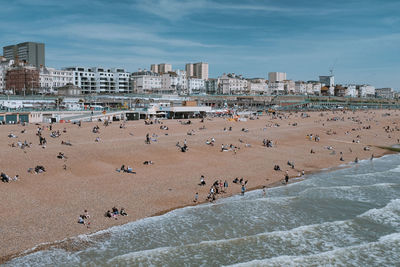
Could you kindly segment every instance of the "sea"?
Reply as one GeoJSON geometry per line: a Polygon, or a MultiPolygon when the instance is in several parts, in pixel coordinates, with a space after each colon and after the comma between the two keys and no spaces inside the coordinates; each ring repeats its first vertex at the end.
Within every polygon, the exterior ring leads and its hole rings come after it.
{"type": "Polygon", "coordinates": [[[160,216],[147,218],[88,235],[81,235],[64,242],[70,243],[67,247],[56,246],[13,259],[4,265],[9,266],[400,266],[400,154],[391,154],[372,160],[365,160],[334,170],[327,170],[307,176],[304,180],[284,186],[268,188],[265,198],[261,190],[246,192],[244,196],[236,195],[228,198],[224,198],[212,203],[178,209],[160,216]]]}

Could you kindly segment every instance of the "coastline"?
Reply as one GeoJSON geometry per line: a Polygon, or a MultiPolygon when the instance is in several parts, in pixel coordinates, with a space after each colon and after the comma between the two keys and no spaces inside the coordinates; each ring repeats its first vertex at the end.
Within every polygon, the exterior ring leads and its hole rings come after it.
{"type": "MultiPolygon", "coordinates": [[[[9,255],[7,255],[0,257],[0,264],[4,264],[13,259],[41,251],[54,248],[63,249],[67,251],[78,251],[90,245],[91,241],[80,239],[78,244],[74,241],[82,236],[90,236],[92,240],[93,238],[103,240],[110,234],[108,232],[111,228],[118,227],[145,219],[162,216],[170,212],[181,209],[191,207],[195,207],[204,204],[210,204],[210,201],[203,201],[198,203],[179,206],[164,210],[156,213],[147,217],[137,219],[96,231],[81,235],[68,237],[64,239],[36,245],[35,247],[9,255]]],[[[313,171],[301,177],[296,176],[290,177],[290,184],[301,182],[307,180],[309,176],[321,173],[331,172],[342,169],[350,168],[354,167],[353,162],[346,162],[348,163],[313,171]]],[[[260,185],[248,189],[245,191],[250,192],[260,190],[264,187],[270,188],[282,187],[286,185],[281,181],[277,181],[270,184],[260,185]]],[[[375,157],[377,159],[389,155],[399,154],[396,152],[388,149],[387,151],[375,157]]],[[[234,194],[230,193],[219,197],[218,199],[225,199],[239,194],[238,193],[234,194]]],[[[359,160],[364,161],[369,160],[367,158],[359,160]]]]}
{"type": "MultiPolygon", "coordinates": [[[[236,134],[235,138],[238,136],[245,136],[245,138],[251,140],[248,142],[255,146],[260,138],[261,135],[256,132],[257,129],[262,129],[259,127],[265,123],[265,122],[270,123],[270,117],[261,117],[260,121],[249,121],[248,123],[242,122],[236,124],[232,124],[228,123],[223,119],[216,119],[212,122],[210,126],[207,126],[207,132],[203,132],[208,135],[205,135],[200,131],[197,136],[193,137],[187,136],[185,134],[189,127],[181,126],[177,122],[173,121],[164,121],[168,126],[177,128],[177,130],[168,136],[169,140],[169,144],[157,144],[153,147],[152,145],[149,149],[156,149],[156,147],[158,152],[157,146],[162,145],[162,149],[168,148],[174,144],[175,140],[182,141],[183,138],[188,138],[189,142],[189,146],[194,150],[193,154],[197,153],[207,157],[210,153],[214,153],[210,156],[217,155],[220,159],[221,157],[226,158],[226,165],[224,161],[220,161],[221,166],[225,166],[229,167],[232,163],[242,163],[243,160],[249,158],[254,164],[254,171],[248,175],[252,178],[249,178],[250,184],[251,184],[246,191],[250,191],[260,189],[264,186],[267,186],[267,188],[282,186],[282,180],[284,172],[282,167],[282,172],[277,173],[270,170],[268,165],[267,178],[268,176],[268,180],[261,177],[267,175],[263,174],[266,167],[264,166],[261,167],[262,163],[265,159],[259,159],[254,156],[260,157],[266,154],[262,150],[269,152],[269,148],[262,148],[256,147],[247,149],[243,147],[242,150],[239,151],[237,156],[234,156],[230,154],[223,152],[219,155],[218,146],[222,142],[218,140],[224,138],[224,142],[234,142],[232,138],[228,138],[231,136],[223,137],[219,131],[226,125],[232,125],[236,128],[246,127],[250,128],[250,132],[254,132],[256,133],[254,137],[248,137],[239,131],[234,134],[236,134]],[[217,136],[217,147],[212,150],[216,152],[210,152],[210,148],[204,145],[204,140],[216,134],[218,134],[222,136],[217,136]],[[233,157],[239,157],[239,159],[236,159],[233,157]],[[253,124],[255,125],[251,128],[250,127],[253,124]],[[243,154],[243,158],[240,158],[242,155],[243,154]],[[193,141],[194,145],[191,145],[193,141]],[[255,156],[252,154],[256,153],[255,156]]],[[[103,221],[108,219],[103,219],[102,224],[98,224],[89,231],[85,229],[78,229],[75,224],[71,226],[74,227],[72,231],[67,231],[64,235],[64,239],[58,239],[59,241],[40,242],[36,242],[37,245],[27,249],[26,248],[22,248],[18,251],[4,255],[0,255],[0,264],[5,263],[14,258],[29,254],[46,249],[52,247],[59,247],[69,249],[79,249],[83,243],[76,248],[72,247],[69,243],[81,235],[96,235],[100,232],[105,231],[115,226],[125,225],[125,224],[140,220],[142,219],[154,217],[162,215],[174,210],[187,207],[194,206],[202,204],[207,203],[207,201],[203,201],[197,204],[191,203],[191,198],[193,190],[198,190],[197,183],[199,175],[200,165],[199,170],[191,171],[195,174],[189,175],[194,177],[190,183],[194,183],[194,185],[187,189],[184,184],[183,188],[178,186],[184,181],[187,181],[187,172],[185,172],[185,176],[181,178],[174,178],[177,180],[170,180],[171,184],[161,184],[161,186],[165,186],[165,188],[169,187],[173,192],[171,197],[175,197],[174,192],[182,192],[185,194],[181,195],[180,194],[173,200],[158,206],[160,207],[152,213],[152,209],[146,210],[141,218],[139,214],[134,214],[123,220],[119,220],[115,222],[107,221],[103,221]],[[167,209],[162,207],[167,206],[167,209]],[[189,196],[190,199],[186,198],[189,196]]],[[[311,145],[318,145],[322,148],[317,152],[322,155],[319,157],[317,162],[311,162],[307,158],[302,162],[298,163],[296,159],[296,168],[290,171],[290,175],[292,179],[298,177],[293,172],[297,173],[304,168],[306,171],[306,179],[308,175],[328,171],[333,171],[340,168],[352,167],[348,166],[351,161],[347,160],[345,164],[347,166],[340,167],[345,162],[331,161],[333,160],[328,161],[333,157],[323,152],[323,146],[336,142],[325,135],[323,136],[321,144],[309,143],[309,141],[305,141],[301,136],[305,136],[304,132],[305,133],[310,132],[317,132],[323,134],[326,130],[331,128],[333,126],[325,127],[326,128],[321,127],[320,122],[317,123],[312,121],[313,120],[318,119],[318,113],[314,113],[312,118],[308,125],[304,125],[304,128],[300,128],[301,132],[296,134],[298,140],[293,140],[293,134],[291,137],[292,132],[286,134],[289,136],[283,136],[282,133],[287,133],[283,130],[290,129],[294,129],[289,126],[284,126],[283,122],[279,121],[283,127],[277,128],[268,128],[267,133],[279,142],[276,148],[272,148],[272,153],[288,151],[289,154],[279,153],[283,155],[266,155],[268,160],[272,157],[276,157],[279,159],[279,163],[282,164],[288,159],[287,155],[292,153],[292,143],[299,146],[296,151],[304,151],[304,147],[311,145]],[[278,131],[274,136],[273,131],[278,131]],[[317,169],[315,165],[319,166],[322,167],[317,169]]],[[[231,183],[232,177],[233,179],[232,173],[239,172],[240,168],[243,168],[244,165],[242,165],[233,170],[224,177],[229,177],[229,182],[231,187],[229,189],[229,193],[224,194],[218,196],[218,199],[222,197],[223,198],[229,197],[235,195],[240,191],[238,187],[231,183]]],[[[135,186],[146,186],[145,182],[138,177],[134,177],[140,181],[138,185],[138,181],[132,181],[132,182],[125,177],[119,178],[116,175],[113,182],[117,183],[121,183],[122,188],[125,183],[133,183],[135,186]]],[[[154,177],[159,177],[160,173],[161,173],[172,164],[169,160],[167,163],[161,166],[162,170],[159,172],[145,172],[148,170],[143,167],[139,169],[144,173],[143,176],[144,178],[148,179],[149,176],[154,177]]],[[[137,134],[139,142],[141,142],[143,138],[142,137],[148,129],[140,123],[141,124],[137,123],[133,125],[127,125],[134,130],[136,136],[136,131],[140,133],[137,134]]],[[[357,151],[353,148],[355,154],[361,159],[368,159],[371,152],[362,152],[362,145],[363,144],[352,144],[353,147],[357,147],[361,152],[357,151]]],[[[221,177],[224,172],[228,172],[228,169],[222,168],[221,172],[218,168],[211,169],[206,175],[206,177],[221,177]]],[[[93,183],[106,183],[104,186],[108,190],[108,186],[111,191],[115,190],[113,183],[108,184],[107,182],[107,178],[98,180],[98,178],[96,175],[96,179],[88,177],[89,180],[93,183]]],[[[389,154],[393,154],[396,152],[392,152],[379,148],[373,149],[375,159],[376,158],[389,154]]],[[[85,136],[89,136],[91,141],[94,137],[89,133],[83,135],[78,136],[76,140],[81,140],[82,144],[86,145],[87,139],[85,136]]],[[[161,191],[159,192],[151,191],[149,192],[154,195],[161,196],[160,201],[163,201],[163,197],[169,196],[167,191],[161,191]]],[[[376,144],[382,146],[384,145],[386,146],[392,144],[394,140],[386,139],[385,142],[380,143],[376,144]]],[[[115,140],[110,138],[111,145],[115,145],[119,140],[123,139],[118,136],[115,140]]],[[[64,174],[58,171],[57,173],[52,173],[52,175],[56,175],[61,179],[65,179],[64,174]]],[[[114,127],[108,136],[106,134],[103,139],[107,139],[110,136],[112,136],[113,131],[116,132],[119,130],[114,127]]],[[[371,132],[371,137],[364,142],[364,144],[370,144],[377,143],[371,141],[373,136],[371,132]]],[[[51,151],[51,155],[54,155],[56,151],[60,150],[60,145],[51,151]]],[[[155,166],[162,165],[161,158],[157,158],[155,166]]],[[[339,143],[343,141],[341,139],[340,142],[336,141],[337,146],[343,145],[343,151],[347,145],[339,143]]],[[[344,135],[340,136],[339,135],[334,138],[340,139],[349,138],[344,135]]],[[[48,177],[44,176],[43,179],[47,179],[46,183],[50,183],[53,181],[48,177]]],[[[201,196],[204,196],[204,192],[206,192],[207,188],[201,188],[201,196]]],[[[201,125],[196,119],[195,121],[195,129],[201,125]]],[[[85,129],[90,130],[93,124],[87,124],[85,129]]],[[[283,120],[290,123],[290,120],[293,120],[294,115],[292,118],[286,118],[283,120]]],[[[170,167],[171,176],[166,177],[173,177],[174,169],[170,167]]],[[[4,132],[3,130],[2,135],[9,131],[13,127],[9,127],[4,132]]],[[[345,129],[351,129],[353,123],[350,123],[345,129]]],[[[148,193],[151,188],[145,187],[145,192],[143,193],[148,193]]],[[[142,145],[143,148],[139,147],[138,149],[141,151],[148,148],[142,145]]],[[[175,157],[180,157],[183,153],[178,152],[175,157]]],[[[99,158],[101,164],[105,164],[103,158],[99,158]]],[[[330,114],[325,115],[324,120],[329,116],[337,116],[330,114]]],[[[87,146],[92,150],[92,143],[90,142],[87,146]]],[[[129,156],[128,152],[123,151],[125,157],[129,156]]],[[[27,181],[19,181],[14,185],[20,185],[17,183],[22,183],[27,181]]],[[[147,182],[149,183],[159,181],[158,179],[147,182]]],[[[58,181],[63,188],[64,185],[62,181],[58,181]]],[[[291,180],[296,182],[304,180],[304,179],[295,180],[291,180]]],[[[208,185],[213,181],[207,180],[208,185]]],[[[381,132],[381,129],[377,128],[376,131],[381,132]]],[[[150,151],[149,154],[154,153],[156,151],[150,151]]],[[[191,156],[191,151],[186,155],[191,156]]],[[[20,152],[17,157],[22,157],[20,152]]],[[[45,150],[51,149],[51,145],[45,150]]],[[[117,148],[115,153],[120,152],[117,148]]],[[[194,165],[190,165],[196,167],[195,163],[191,163],[194,165]]],[[[38,177],[27,177],[34,179],[38,177]]],[[[58,128],[59,128],[65,125],[59,125],[58,128]]],[[[17,151],[8,150],[14,153],[17,151]]],[[[384,125],[389,124],[384,121],[384,125]]],[[[157,129],[154,126],[152,129],[153,130],[157,129]]],[[[140,195],[139,198],[142,197],[143,198],[145,196],[140,195]]],[[[85,197],[82,201],[87,201],[85,197]]],[[[143,205],[148,205],[147,201],[143,205]]],[[[29,128],[33,131],[34,127],[29,128]]],[[[28,161],[32,158],[27,157],[28,161]]],[[[273,162],[269,163],[272,167],[273,162]]],[[[141,159],[147,159],[145,156],[141,159]]],[[[94,166],[97,168],[100,166],[96,165],[94,166]]],[[[75,223],[75,216],[73,219],[74,223],[75,223]]],[[[75,126],[69,125],[70,128],[75,126]]],[[[215,159],[211,158],[210,162],[215,159]]],[[[136,201],[132,202],[136,205],[136,201]]],[[[130,206],[130,210],[134,209],[130,206]]],[[[102,214],[101,210],[98,214],[102,214]]],[[[74,163],[71,168],[74,168],[74,163]]],[[[76,179],[80,180],[79,179],[78,175],[76,179]]],[[[72,189],[76,186],[71,186],[72,189]]],[[[67,211],[67,216],[70,215],[67,211]]],[[[365,134],[369,133],[367,130],[365,134]]],[[[359,112],[360,114],[363,115],[363,113],[359,112]]],[[[262,131],[261,134],[265,135],[262,131]]],[[[41,151],[39,148],[37,151],[41,151]]],[[[103,169],[99,170],[103,172],[103,169]]],[[[50,187],[53,189],[56,187],[50,187]]],[[[12,187],[10,190],[14,190],[12,187]]],[[[62,188],[58,190],[64,190],[62,188]]],[[[34,194],[33,197],[37,197],[34,194]]],[[[118,162],[119,159],[115,160],[118,162]]],[[[72,174],[74,174],[73,171],[72,169],[72,174]]],[[[299,128],[297,126],[296,130],[299,128]]],[[[109,150],[112,146],[108,148],[109,150]]],[[[111,200],[106,200],[109,202],[111,200]]],[[[71,223],[70,221],[66,223],[71,223]]],[[[68,188],[68,185],[65,187],[68,188]]],[[[394,119],[393,117],[390,119],[394,119]]],[[[343,129],[345,128],[343,125],[343,129]]],[[[113,198],[107,197],[111,199],[113,198]]],[[[75,179],[74,177],[71,178],[75,179]]],[[[103,187],[100,188],[104,189],[103,187]]],[[[70,129],[67,130],[70,131],[70,129]]],[[[364,138],[364,132],[363,135],[364,138]]],[[[115,175],[115,173],[112,174],[115,175]]],[[[4,188],[4,186],[1,187],[4,188]]]]}

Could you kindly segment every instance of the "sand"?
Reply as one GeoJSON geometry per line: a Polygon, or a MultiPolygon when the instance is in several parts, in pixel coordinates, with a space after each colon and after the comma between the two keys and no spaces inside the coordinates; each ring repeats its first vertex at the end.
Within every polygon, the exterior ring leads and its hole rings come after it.
{"type": "Polygon", "coordinates": [[[385,132],[383,126],[397,127],[400,122],[399,111],[379,111],[337,112],[307,112],[311,117],[303,118],[300,113],[285,113],[282,118],[273,119],[269,114],[254,120],[235,122],[222,118],[206,119],[202,124],[199,119],[192,119],[192,125],[182,125],[178,120],[164,120],[162,124],[168,126],[170,130],[160,130],[160,124],[144,125],[144,121],[128,121],[124,129],[119,128],[120,122],[114,122],[106,128],[101,122],[82,123],[82,127],[72,124],[54,124],[52,130],[60,130],[62,136],[51,139],[49,130],[44,130],[43,135],[48,142],[45,149],[38,145],[39,139],[36,135],[37,125],[0,125],[0,170],[11,176],[19,174],[20,178],[17,182],[0,183],[1,202],[0,207],[0,263],[41,243],[53,242],[82,234],[91,233],[117,225],[162,213],[168,210],[193,204],[194,194],[198,192],[200,201],[204,202],[213,182],[218,179],[229,181],[228,193],[217,196],[222,197],[240,193],[240,186],[231,182],[236,177],[248,179],[247,190],[280,184],[287,169],[292,178],[303,170],[307,174],[327,168],[332,168],[358,159],[369,159],[372,154],[377,157],[389,152],[373,146],[390,146],[399,142],[400,131],[385,132]],[[125,208],[129,216],[121,217],[117,220],[106,218],[103,214],[114,206],[125,208]],[[91,214],[90,229],[76,222],[85,209],[91,214]],[[32,147],[23,149],[9,146],[19,140],[32,142],[32,147]],[[136,174],[120,173],[115,170],[123,164],[133,167],[136,174]],[[240,147],[235,155],[234,151],[220,152],[222,144],[232,144],[240,147]],[[34,174],[26,172],[37,165],[44,165],[46,173],[34,174]],[[158,135],[157,141],[149,145],[144,143],[146,133],[158,135]],[[186,138],[190,150],[183,154],[175,145],[179,141],[182,145],[186,138]],[[272,148],[261,146],[264,138],[272,140],[277,144],[272,148]],[[306,134],[320,135],[320,142],[308,141],[306,134]],[[216,141],[214,146],[205,145],[205,141],[214,137],[216,141]],[[206,186],[198,186],[201,174],[205,176],[206,186]],[[92,127],[99,124],[100,134],[92,134],[92,127]],[[287,160],[294,161],[296,167],[292,170],[287,164],[287,160]],[[66,154],[66,160],[56,158],[59,152],[66,154]],[[155,165],[142,165],[145,160],[152,160],[155,165]],[[282,171],[273,171],[274,164],[280,165],[282,171]],[[62,140],[71,142],[72,146],[61,145],[62,140]],[[7,138],[8,133],[14,133],[18,138],[7,138]],[[372,146],[370,152],[363,149],[368,145],[372,146]],[[338,161],[343,151],[344,162],[338,161]],[[188,131],[194,129],[194,135],[187,135],[188,131]],[[326,120],[337,117],[344,120],[326,120]],[[232,131],[222,130],[232,126],[232,131]],[[95,137],[100,137],[100,142],[95,142],[95,137]],[[241,128],[247,128],[249,132],[243,132],[241,128]],[[326,146],[332,146],[334,150],[328,150],[326,146]],[[362,129],[370,124],[371,129],[362,129]],[[207,129],[199,130],[204,124],[207,129]],[[389,112],[391,116],[381,116],[389,112]],[[63,133],[64,126],[68,132],[63,133]],[[310,154],[312,148],[316,153],[310,154]],[[246,148],[245,143],[252,145],[246,148]],[[65,163],[68,169],[63,169],[65,163]],[[352,142],[358,139],[359,143],[352,142]]]}

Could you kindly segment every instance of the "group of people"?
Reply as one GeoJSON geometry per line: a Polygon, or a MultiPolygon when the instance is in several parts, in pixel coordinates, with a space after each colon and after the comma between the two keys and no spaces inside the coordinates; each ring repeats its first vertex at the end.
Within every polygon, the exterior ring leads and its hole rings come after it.
{"type": "Polygon", "coordinates": [[[134,172],[132,168],[128,166],[126,168],[125,165],[122,165],[120,169],[117,169],[117,172],[123,172],[127,173],[136,174],[136,172],[134,172]]]}
{"type": "Polygon", "coordinates": [[[13,178],[9,176],[3,172],[1,172],[0,177],[1,177],[1,181],[5,183],[9,183],[11,181],[17,181],[19,179],[19,175],[15,175],[13,178]]]}
{"type": "Polygon", "coordinates": [[[105,215],[105,216],[109,218],[113,218],[118,219],[119,214],[120,215],[122,216],[126,216],[128,215],[123,207],[119,210],[114,206],[112,209],[112,211],[108,210],[107,211],[105,215]]]}
{"type": "Polygon", "coordinates": [[[268,147],[272,147],[273,145],[273,144],[272,140],[267,139],[263,139],[263,146],[268,147]]]}
{"type": "Polygon", "coordinates": [[[78,222],[80,224],[86,225],[89,229],[90,226],[90,223],[89,218],[90,220],[90,215],[89,215],[87,210],[85,208],[84,213],[85,214],[79,215],[78,222]]]}

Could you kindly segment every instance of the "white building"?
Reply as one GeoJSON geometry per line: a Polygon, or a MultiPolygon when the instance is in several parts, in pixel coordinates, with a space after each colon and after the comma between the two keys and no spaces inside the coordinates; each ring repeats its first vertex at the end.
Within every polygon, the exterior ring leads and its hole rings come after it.
{"type": "Polygon", "coordinates": [[[186,71],[180,70],[175,70],[177,71],[165,73],[161,75],[161,92],[164,94],[188,94],[187,87],[186,71]]]}
{"type": "Polygon", "coordinates": [[[284,95],[285,93],[285,83],[282,81],[278,81],[280,82],[269,82],[268,86],[270,94],[275,95],[284,95]]]}
{"type": "Polygon", "coordinates": [[[358,97],[358,93],[357,89],[355,85],[347,85],[347,88],[345,92],[345,96],[350,97],[358,97]]]}
{"type": "Polygon", "coordinates": [[[254,78],[252,79],[247,79],[248,83],[247,84],[247,91],[252,95],[264,95],[268,94],[268,85],[266,80],[261,78],[254,78]]]}
{"type": "Polygon", "coordinates": [[[82,88],[82,94],[95,93],[129,93],[129,80],[130,74],[123,69],[117,68],[106,69],[98,67],[87,68],[81,67],[69,67],[64,69],[73,72],[73,84],[82,88]]]}
{"type": "Polygon", "coordinates": [[[5,58],[0,56],[0,92],[4,92],[6,88],[6,74],[8,69],[14,64],[14,60],[8,60],[5,58]]]}
{"type": "Polygon", "coordinates": [[[205,80],[197,78],[188,78],[187,81],[187,86],[189,94],[194,94],[205,93],[205,80]]]}
{"type": "Polygon", "coordinates": [[[307,93],[307,83],[306,83],[303,81],[296,81],[295,84],[295,94],[302,95],[306,95],[307,93]]]}
{"type": "Polygon", "coordinates": [[[219,78],[222,90],[222,94],[230,94],[228,95],[234,94],[238,94],[240,95],[248,93],[248,81],[245,79],[240,75],[236,75],[233,73],[231,74],[224,74],[219,78]]]}
{"type": "Polygon", "coordinates": [[[270,83],[282,82],[286,80],[287,80],[286,75],[286,73],[282,72],[269,72],[268,74],[268,78],[270,83]]]}
{"type": "Polygon", "coordinates": [[[395,95],[393,88],[379,88],[375,89],[375,94],[377,98],[380,98],[393,99],[395,95]]]}
{"type": "Polygon", "coordinates": [[[39,77],[39,81],[40,89],[42,92],[51,93],[55,93],[57,90],[57,88],[62,87],[68,84],[73,84],[73,73],[72,71],[64,70],[57,70],[53,68],[42,67],[41,69],[40,67],[39,77]]]}
{"type": "Polygon", "coordinates": [[[132,92],[139,94],[155,94],[160,93],[161,89],[161,76],[157,73],[151,71],[143,70],[139,69],[138,72],[135,72],[131,74],[131,78],[132,92]]]}
{"type": "Polygon", "coordinates": [[[358,96],[362,98],[369,97],[375,97],[375,87],[370,85],[359,85],[357,86],[358,92],[358,96]]]}
{"type": "Polygon", "coordinates": [[[321,95],[321,92],[322,84],[318,82],[314,83],[312,83],[312,94],[315,95],[321,95]]]}

